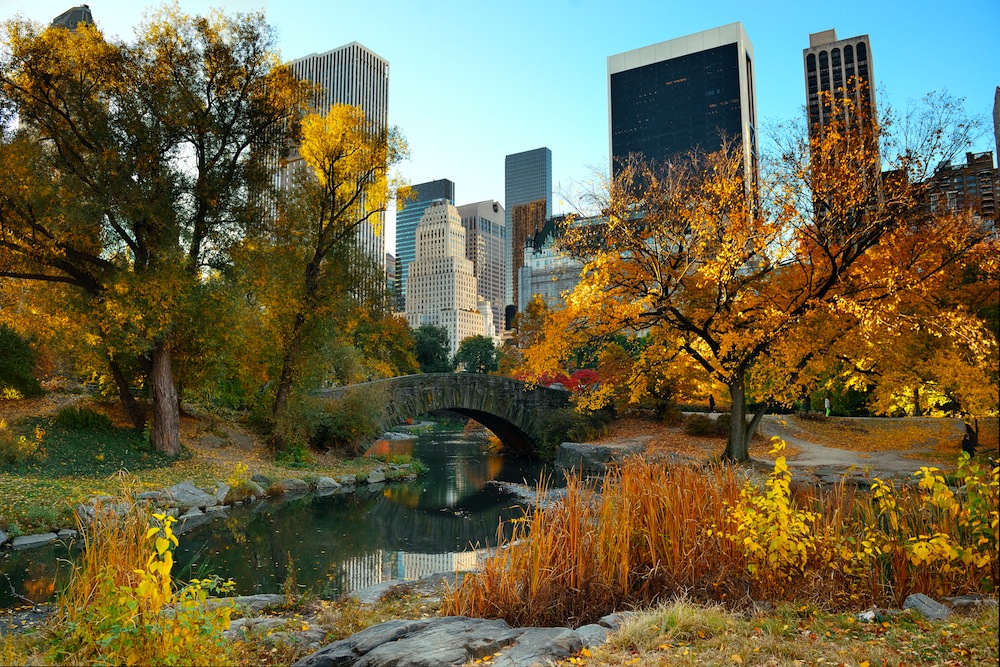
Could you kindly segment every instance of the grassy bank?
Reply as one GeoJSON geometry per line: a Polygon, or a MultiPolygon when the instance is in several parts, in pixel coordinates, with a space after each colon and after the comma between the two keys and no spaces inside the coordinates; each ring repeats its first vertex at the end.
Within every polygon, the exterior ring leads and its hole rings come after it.
{"type": "MultiPolygon", "coordinates": [[[[292,477],[303,479],[366,473],[381,464],[368,458],[349,459],[313,454],[309,463],[275,460],[263,442],[235,425],[213,419],[185,416],[182,425],[183,454],[176,458],[164,457],[151,449],[146,435],[121,425],[120,420],[111,418],[107,424],[63,425],[55,414],[44,416],[24,416],[9,422],[0,434],[15,444],[22,438],[34,451],[17,453],[0,468],[0,527],[13,536],[74,526],[73,506],[99,495],[116,495],[121,489],[118,471],[126,471],[136,480],[139,490],[160,489],[187,480],[207,489],[232,477],[240,463],[247,465],[252,473],[259,473],[275,480],[292,477]]],[[[115,416],[115,407],[90,402],[87,407],[98,414],[115,416]]]]}

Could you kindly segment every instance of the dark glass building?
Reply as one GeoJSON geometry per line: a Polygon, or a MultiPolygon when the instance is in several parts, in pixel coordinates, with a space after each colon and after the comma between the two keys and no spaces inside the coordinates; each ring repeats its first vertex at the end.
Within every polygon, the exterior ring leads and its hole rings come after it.
{"type": "Polygon", "coordinates": [[[507,234],[505,293],[505,303],[516,307],[518,294],[516,290],[517,271],[523,264],[523,240],[539,231],[534,227],[552,216],[552,158],[550,149],[543,147],[519,153],[507,155],[505,159],[505,218],[507,234]],[[515,221],[515,208],[518,216],[515,221]]]}
{"type": "Polygon", "coordinates": [[[753,48],[740,22],[608,57],[609,118],[609,145],[613,170],[617,172],[617,163],[631,154],[640,154],[646,159],[662,162],[695,149],[711,152],[719,149],[725,139],[743,143],[746,167],[755,174],[757,158],[756,111],[754,88],[753,48]]]}
{"type": "Polygon", "coordinates": [[[52,22],[52,27],[60,27],[75,31],[80,23],[88,25],[95,25],[91,10],[88,5],[84,4],[79,6],[73,7],[55,18],[52,22]]]}

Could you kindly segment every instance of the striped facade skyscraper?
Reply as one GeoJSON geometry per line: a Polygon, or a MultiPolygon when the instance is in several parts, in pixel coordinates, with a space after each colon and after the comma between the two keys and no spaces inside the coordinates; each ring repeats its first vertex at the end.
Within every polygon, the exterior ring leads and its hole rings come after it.
{"type": "MultiPolygon", "coordinates": [[[[312,54],[288,63],[292,71],[298,77],[317,85],[309,105],[315,111],[322,113],[334,105],[345,104],[360,107],[364,112],[366,119],[382,131],[388,128],[389,62],[356,41],[320,54],[312,54]]],[[[373,224],[366,222],[357,229],[357,244],[380,271],[371,281],[371,288],[383,291],[385,284],[385,246],[384,235],[377,235],[373,224]]],[[[290,157],[287,170],[283,171],[283,179],[295,170],[301,159],[297,154],[290,157]]],[[[377,221],[379,227],[384,226],[384,216],[377,221]]]]}

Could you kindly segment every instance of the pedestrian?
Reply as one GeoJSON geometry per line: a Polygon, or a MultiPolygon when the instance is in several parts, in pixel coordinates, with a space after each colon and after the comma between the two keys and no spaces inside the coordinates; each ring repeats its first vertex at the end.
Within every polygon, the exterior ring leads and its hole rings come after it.
{"type": "Polygon", "coordinates": [[[828,394],[824,399],[825,414],[828,418],[831,413],[831,400],[828,394]]]}
{"type": "Polygon", "coordinates": [[[716,406],[715,402],[714,395],[710,395],[709,398],[709,407],[710,413],[715,413],[716,411],[716,406]]]}

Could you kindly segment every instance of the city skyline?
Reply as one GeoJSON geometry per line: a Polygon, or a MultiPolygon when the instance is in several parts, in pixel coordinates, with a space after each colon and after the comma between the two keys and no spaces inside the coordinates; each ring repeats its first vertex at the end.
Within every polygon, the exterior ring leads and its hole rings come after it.
{"type": "MultiPolygon", "coordinates": [[[[362,3],[333,2],[322,6],[294,0],[278,3],[231,0],[224,5],[227,13],[262,10],[278,31],[280,55],[286,62],[357,41],[390,62],[389,122],[399,127],[410,143],[411,157],[398,171],[413,184],[450,177],[462,192],[462,203],[504,198],[504,156],[546,145],[553,153],[553,214],[570,210],[565,195],[590,177],[593,168],[608,168],[606,57],[740,20],[755,48],[758,112],[762,150],[766,150],[768,125],[805,116],[802,54],[811,34],[835,28],[840,36],[868,34],[878,59],[878,100],[901,110],[929,92],[945,89],[967,100],[968,109],[990,120],[1000,65],[994,34],[1000,19],[1000,5],[986,0],[970,3],[960,12],[941,12],[930,2],[880,3],[856,12],[844,12],[841,6],[783,2],[759,3],[718,2],[707,8],[672,2],[601,2],[566,0],[541,4],[516,1],[490,7],[447,1],[417,3],[386,0],[374,18],[362,3]],[[475,144],[479,152],[474,166],[463,159],[463,148],[475,144]]],[[[91,0],[89,4],[98,25],[105,33],[130,40],[148,5],[91,0]]],[[[77,3],[55,0],[0,0],[0,20],[19,15],[45,25],[77,3]]],[[[206,0],[179,0],[182,10],[201,14],[217,3],[206,0]]],[[[994,136],[991,127],[970,151],[994,150],[994,136]]],[[[386,249],[394,249],[394,225],[387,229],[386,249]]]]}

